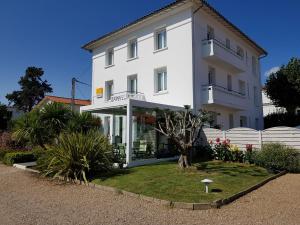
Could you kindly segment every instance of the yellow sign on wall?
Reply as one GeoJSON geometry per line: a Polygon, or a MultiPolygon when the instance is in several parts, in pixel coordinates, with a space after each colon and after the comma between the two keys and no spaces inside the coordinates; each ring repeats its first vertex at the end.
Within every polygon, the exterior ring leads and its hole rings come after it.
{"type": "Polygon", "coordinates": [[[103,88],[96,88],[96,95],[98,98],[102,98],[103,96],[103,88]]]}

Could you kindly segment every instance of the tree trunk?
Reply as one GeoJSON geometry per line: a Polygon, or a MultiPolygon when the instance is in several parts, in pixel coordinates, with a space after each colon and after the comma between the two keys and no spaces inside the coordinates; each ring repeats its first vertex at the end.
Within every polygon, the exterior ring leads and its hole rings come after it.
{"type": "Polygon", "coordinates": [[[178,164],[181,169],[186,168],[188,168],[190,165],[190,163],[187,155],[181,154],[179,160],[178,159],[178,164]]]}

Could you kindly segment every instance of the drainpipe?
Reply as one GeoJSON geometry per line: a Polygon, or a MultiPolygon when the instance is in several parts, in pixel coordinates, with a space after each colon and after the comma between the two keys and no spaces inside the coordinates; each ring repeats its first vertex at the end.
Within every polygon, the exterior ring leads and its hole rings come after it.
{"type": "Polygon", "coordinates": [[[193,91],[193,112],[195,113],[197,112],[196,105],[196,93],[195,86],[196,88],[195,82],[196,78],[195,77],[195,43],[196,39],[195,38],[195,15],[203,6],[204,5],[202,0],[201,0],[201,4],[197,9],[192,12],[192,67],[193,85],[192,87],[193,91]]]}

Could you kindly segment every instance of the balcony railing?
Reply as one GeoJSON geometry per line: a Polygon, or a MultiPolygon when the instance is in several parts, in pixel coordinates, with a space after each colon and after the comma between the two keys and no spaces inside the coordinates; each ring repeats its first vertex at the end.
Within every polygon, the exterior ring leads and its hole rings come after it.
{"type": "Polygon", "coordinates": [[[202,40],[202,53],[204,58],[207,59],[224,66],[230,69],[234,72],[241,72],[245,71],[245,66],[244,57],[239,53],[236,51],[228,47],[223,43],[220,41],[216,39],[206,39],[202,40]]]}
{"type": "Polygon", "coordinates": [[[224,49],[226,51],[230,53],[241,60],[243,60],[244,57],[239,54],[238,52],[231,48],[226,46],[227,45],[222,42],[216,39],[204,39],[203,41],[202,39],[202,44],[204,45],[213,43],[224,49]]]}
{"type": "Polygon", "coordinates": [[[237,91],[231,90],[227,88],[221,86],[215,85],[203,85],[202,88],[202,98],[203,104],[212,104],[219,105],[237,110],[242,110],[244,109],[246,105],[245,98],[245,94],[237,91]]]}
{"type": "Polygon", "coordinates": [[[107,101],[111,102],[120,101],[128,99],[133,99],[143,101],[145,101],[145,95],[142,93],[138,92],[134,92],[124,91],[125,92],[121,92],[113,93],[107,101]]]}

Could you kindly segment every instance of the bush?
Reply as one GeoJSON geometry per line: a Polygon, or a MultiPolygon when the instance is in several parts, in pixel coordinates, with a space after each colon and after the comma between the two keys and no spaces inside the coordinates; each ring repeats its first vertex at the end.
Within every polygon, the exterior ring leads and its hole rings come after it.
{"type": "Polygon", "coordinates": [[[253,159],[254,163],[258,165],[274,171],[281,171],[285,170],[291,172],[299,172],[300,170],[300,161],[299,152],[295,149],[291,147],[286,146],[279,143],[273,143],[271,144],[266,144],[262,146],[262,150],[260,151],[256,151],[254,155],[253,154],[253,159]]]}
{"type": "Polygon", "coordinates": [[[273,113],[268,115],[264,117],[264,121],[265,129],[272,127],[279,126],[285,126],[294,127],[300,125],[300,115],[295,115],[297,114],[284,112],[282,113],[273,113]]]}
{"type": "Polygon", "coordinates": [[[9,152],[5,154],[3,158],[3,163],[7,164],[8,165],[13,165],[14,163],[18,163],[31,162],[36,160],[36,158],[32,152],[9,152]]]}
{"type": "Polygon", "coordinates": [[[38,161],[38,167],[45,176],[61,176],[66,179],[83,181],[87,182],[88,177],[92,176],[92,175],[111,170],[113,163],[113,153],[112,148],[107,138],[98,131],[92,130],[85,133],[62,133],[58,139],[58,143],[51,147],[41,157],[38,161]]]}

